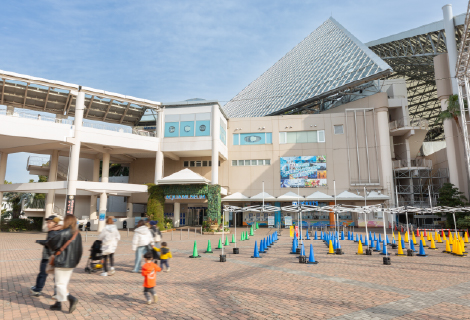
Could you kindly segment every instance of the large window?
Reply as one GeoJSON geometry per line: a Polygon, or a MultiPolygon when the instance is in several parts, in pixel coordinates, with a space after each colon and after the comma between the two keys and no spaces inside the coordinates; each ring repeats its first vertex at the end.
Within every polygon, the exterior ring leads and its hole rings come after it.
{"type": "Polygon", "coordinates": [[[319,130],[317,131],[308,131],[286,132],[280,132],[280,144],[284,144],[305,143],[320,143],[325,142],[325,135],[324,130],[319,130]]]}
{"type": "Polygon", "coordinates": [[[263,133],[249,133],[233,134],[233,145],[255,145],[268,144],[272,144],[272,133],[267,133],[261,132],[263,133]]]}
{"type": "Polygon", "coordinates": [[[220,139],[224,144],[225,146],[226,144],[226,135],[225,124],[221,119],[220,130],[220,139]]]}
{"type": "MultiPolygon", "coordinates": [[[[212,166],[212,162],[209,160],[210,161],[202,160],[192,160],[188,161],[184,161],[183,164],[184,167],[210,167],[212,166]]],[[[218,166],[220,166],[220,162],[219,160],[218,166]]]]}
{"type": "Polygon", "coordinates": [[[165,130],[164,137],[182,137],[205,136],[210,136],[210,121],[211,113],[199,113],[195,114],[165,115],[165,130]]]}

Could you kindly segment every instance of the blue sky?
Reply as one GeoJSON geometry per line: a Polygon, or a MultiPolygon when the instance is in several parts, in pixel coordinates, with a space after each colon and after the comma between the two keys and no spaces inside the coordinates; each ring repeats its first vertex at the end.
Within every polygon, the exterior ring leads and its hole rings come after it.
{"type": "MultiPolygon", "coordinates": [[[[233,1],[86,1],[3,1],[0,16],[0,69],[77,84],[163,102],[178,101],[193,98],[217,99],[224,104],[260,75],[332,15],[340,23],[360,40],[366,42],[407,30],[442,19],[442,7],[447,1],[430,0],[362,1],[312,1],[304,0],[274,1],[239,0],[233,1]]],[[[31,178],[25,170],[27,154],[9,155],[7,181],[26,182],[31,178]]],[[[455,1],[453,5],[454,15],[466,12],[467,1],[455,1]]]]}

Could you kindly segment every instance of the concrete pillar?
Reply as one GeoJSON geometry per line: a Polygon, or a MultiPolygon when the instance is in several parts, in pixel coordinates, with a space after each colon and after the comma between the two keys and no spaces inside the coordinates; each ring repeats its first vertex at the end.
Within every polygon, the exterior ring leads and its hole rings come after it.
{"type": "Polygon", "coordinates": [[[174,227],[179,227],[180,225],[180,203],[176,202],[174,204],[174,216],[173,223],[174,227]]]}
{"type": "MultiPolygon", "coordinates": [[[[449,67],[448,54],[442,54],[434,57],[434,66],[436,82],[437,96],[441,104],[441,110],[446,110],[448,105],[448,99],[451,94],[452,96],[453,88],[451,78],[451,73],[449,67]]],[[[457,188],[461,189],[459,178],[457,160],[456,140],[454,137],[454,126],[456,125],[453,119],[446,119],[443,123],[446,146],[446,153],[448,162],[449,176],[450,183],[454,184],[457,188]]]]}
{"type": "MultiPolygon", "coordinates": [[[[50,161],[49,168],[48,182],[53,182],[57,181],[58,162],[59,158],[59,152],[58,150],[54,150],[51,155],[50,161]]],[[[54,207],[55,191],[56,190],[48,190],[48,192],[46,196],[45,211],[45,218],[49,217],[53,212],[54,207]]],[[[47,226],[44,219],[43,223],[43,227],[42,228],[43,232],[47,232],[47,226]]]]}
{"type": "MultiPolygon", "coordinates": [[[[98,219],[97,210],[97,195],[91,195],[90,204],[90,220],[98,219]]],[[[93,182],[99,182],[100,159],[94,159],[93,176],[93,182]]]]}
{"type": "Polygon", "coordinates": [[[130,202],[131,197],[127,197],[127,209],[126,207],[127,227],[129,228],[133,228],[134,226],[134,220],[135,222],[133,215],[133,204],[134,203],[130,202]]]}
{"type": "Polygon", "coordinates": [[[66,214],[74,214],[75,210],[76,184],[78,179],[79,163],[81,142],[80,140],[83,117],[84,110],[85,106],[84,104],[85,96],[85,92],[78,92],[76,99],[75,115],[74,126],[74,138],[71,153],[69,165],[69,171],[67,191],[67,201],[66,214]]]}
{"type": "Polygon", "coordinates": [[[212,106],[211,120],[212,126],[211,124],[212,130],[211,129],[212,143],[212,155],[211,159],[212,163],[211,170],[211,184],[218,184],[218,172],[219,152],[220,130],[220,116],[219,107],[217,104],[212,106]]]}
{"type": "MultiPolygon", "coordinates": [[[[4,184],[6,174],[7,164],[8,154],[6,153],[0,153],[0,184],[4,184]]],[[[0,192],[0,198],[3,202],[3,192],[0,192]]]]}
{"type": "Polygon", "coordinates": [[[388,121],[389,120],[388,113],[388,107],[383,107],[376,109],[377,115],[377,125],[379,136],[379,147],[381,156],[382,172],[382,183],[385,189],[390,189],[390,205],[395,203],[397,206],[394,194],[394,187],[393,174],[390,143],[390,137],[388,121]]]}
{"type": "Polygon", "coordinates": [[[106,192],[102,192],[100,195],[99,215],[98,228],[98,232],[101,232],[102,230],[105,226],[106,215],[107,209],[107,196],[106,192]]]}
{"type": "Polygon", "coordinates": [[[164,136],[164,114],[162,109],[159,109],[157,113],[156,129],[156,133],[158,140],[158,150],[156,153],[155,172],[154,183],[157,184],[157,180],[159,180],[163,178],[164,163],[164,156],[162,150],[162,144],[164,136]]]}
{"type": "Polygon", "coordinates": [[[106,183],[110,182],[109,181],[109,176],[110,158],[110,154],[108,153],[103,153],[103,158],[102,171],[101,182],[106,183]]]}
{"type": "Polygon", "coordinates": [[[457,95],[458,91],[458,85],[456,77],[457,51],[457,45],[455,35],[455,29],[453,17],[452,6],[451,4],[447,4],[442,7],[443,12],[445,33],[446,37],[446,43],[448,54],[448,63],[450,74],[452,86],[452,93],[457,95]]]}

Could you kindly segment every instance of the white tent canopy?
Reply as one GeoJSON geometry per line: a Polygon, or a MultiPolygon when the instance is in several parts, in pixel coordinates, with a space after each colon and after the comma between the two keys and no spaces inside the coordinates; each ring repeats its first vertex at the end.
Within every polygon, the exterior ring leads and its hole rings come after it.
{"type": "Polygon", "coordinates": [[[171,175],[159,180],[157,180],[157,184],[161,185],[180,184],[209,184],[210,180],[207,179],[187,168],[172,174],[171,175]]]}
{"type": "Polygon", "coordinates": [[[265,192],[262,192],[256,195],[251,197],[250,200],[263,200],[264,197],[264,200],[272,200],[276,199],[275,197],[265,192]]]}
{"type": "Polygon", "coordinates": [[[318,201],[333,201],[334,199],[335,198],[319,191],[317,191],[312,194],[306,197],[305,199],[309,200],[318,201]]]}
{"type": "Polygon", "coordinates": [[[286,194],[282,195],[277,198],[279,200],[288,201],[292,201],[302,200],[306,199],[302,196],[299,196],[299,195],[293,192],[287,192],[286,194]]]}
{"type": "Polygon", "coordinates": [[[249,200],[249,197],[246,196],[239,192],[235,192],[237,193],[232,194],[221,199],[223,201],[244,201],[249,200]]]}
{"type": "Polygon", "coordinates": [[[336,196],[336,200],[364,200],[364,197],[361,196],[350,192],[348,191],[343,191],[343,192],[336,196]]]}

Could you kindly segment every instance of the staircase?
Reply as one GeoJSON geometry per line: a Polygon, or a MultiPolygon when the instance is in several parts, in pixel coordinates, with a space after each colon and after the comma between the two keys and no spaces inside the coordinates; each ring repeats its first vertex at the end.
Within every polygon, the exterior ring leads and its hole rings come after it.
{"type": "MultiPolygon", "coordinates": [[[[26,168],[31,174],[35,174],[48,176],[50,167],[50,157],[29,156],[28,159],[26,168]]],[[[63,181],[67,180],[68,174],[68,166],[59,162],[58,165],[57,176],[58,180],[63,180],[63,181]]],[[[78,174],[78,181],[87,181],[88,179],[82,175],[78,174]]]]}

